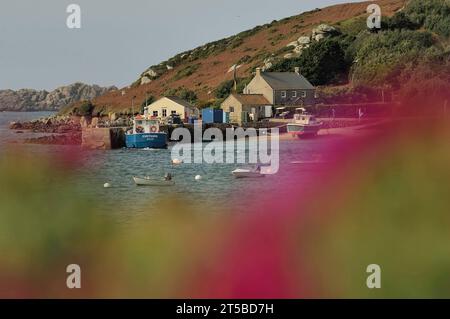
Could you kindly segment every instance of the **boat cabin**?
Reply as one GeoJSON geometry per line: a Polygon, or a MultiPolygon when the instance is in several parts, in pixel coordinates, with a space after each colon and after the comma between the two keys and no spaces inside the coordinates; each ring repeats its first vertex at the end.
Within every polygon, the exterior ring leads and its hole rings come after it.
{"type": "Polygon", "coordinates": [[[304,114],[295,114],[294,117],[294,122],[297,124],[312,125],[316,125],[320,123],[314,115],[304,114]]]}
{"type": "Polygon", "coordinates": [[[155,133],[157,133],[160,131],[159,126],[159,120],[139,115],[133,119],[133,134],[155,133]]]}

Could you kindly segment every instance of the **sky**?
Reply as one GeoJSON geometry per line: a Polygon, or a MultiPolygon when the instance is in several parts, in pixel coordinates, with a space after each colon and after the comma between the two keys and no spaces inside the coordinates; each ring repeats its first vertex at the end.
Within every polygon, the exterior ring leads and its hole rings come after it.
{"type": "Polygon", "coordinates": [[[14,89],[27,88],[51,90],[57,87],[79,81],[89,84],[124,87],[134,82],[145,69],[177,54],[215,40],[230,36],[253,27],[313,9],[344,2],[358,2],[350,0],[316,0],[312,1],[290,0],[123,0],[2,0],[0,8],[0,89],[14,89]],[[69,15],[66,10],[70,4],[78,4],[81,9],[81,29],[69,29],[65,23],[69,15]]]}

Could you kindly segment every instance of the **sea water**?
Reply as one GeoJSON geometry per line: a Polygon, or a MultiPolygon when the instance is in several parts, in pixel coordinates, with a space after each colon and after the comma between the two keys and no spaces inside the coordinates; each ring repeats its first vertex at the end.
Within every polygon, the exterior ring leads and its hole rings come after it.
{"type": "MultiPolygon", "coordinates": [[[[104,212],[120,212],[117,219],[125,221],[137,215],[149,215],[158,212],[157,203],[162,199],[166,201],[177,201],[183,208],[184,204],[195,207],[202,213],[208,214],[219,213],[238,213],[245,212],[250,200],[250,194],[264,194],[261,199],[274,202],[278,199],[270,196],[277,190],[286,188],[286,192],[292,192],[294,196],[302,197],[302,188],[306,190],[309,186],[307,180],[320,176],[320,170],[304,169],[304,183],[298,181],[299,188],[294,190],[287,188],[293,166],[304,161],[309,162],[320,156],[334,138],[319,138],[315,139],[280,141],[280,168],[277,174],[255,179],[235,179],[230,172],[244,165],[240,164],[191,164],[171,165],[171,150],[173,144],[164,150],[142,149],[130,149],[82,151],[80,146],[37,145],[21,144],[26,151],[37,156],[57,154],[64,152],[77,152],[80,165],[72,168],[71,182],[76,183],[81,194],[96,199],[100,202],[104,212]],[[172,174],[176,185],[168,187],[137,187],[134,183],[132,176],[149,176],[160,180],[167,172],[172,174]],[[197,175],[203,176],[201,180],[194,180],[197,175]],[[105,183],[110,183],[110,188],[103,188],[105,183]]],[[[0,147],[3,148],[5,143],[20,143],[25,136],[30,137],[32,133],[19,134],[7,128],[12,121],[25,121],[48,116],[52,113],[39,112],[35,113],[2,112],[0,116],[0,147]]]]}

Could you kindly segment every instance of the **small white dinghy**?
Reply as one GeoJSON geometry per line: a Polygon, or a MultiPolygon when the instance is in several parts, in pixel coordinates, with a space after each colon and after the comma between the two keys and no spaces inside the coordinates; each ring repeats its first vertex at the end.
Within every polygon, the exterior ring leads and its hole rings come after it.
{"type": "Polygon", "coordinates": [[[247,168],[240,168],[233,171],[232,170],[232,175],[237,178],[256,178],[265,177],[265,176],[261,171],[261,167],[259,166],[255,166],[257,167],[247,168]]]}
{"type": "Polygon", "coordinates": [[[175,181],[164,178],[160,180],[149,178],[151,177],[133,177],[134,183],[138,186],[151,186],[160,187],[167,186],[171,186],[175,185],[175,181]]]}

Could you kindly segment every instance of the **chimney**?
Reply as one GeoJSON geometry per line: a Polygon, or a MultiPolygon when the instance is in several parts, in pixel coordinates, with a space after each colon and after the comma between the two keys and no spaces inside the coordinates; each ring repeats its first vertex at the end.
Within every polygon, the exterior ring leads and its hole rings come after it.
{"type": "Polygon", "coordinates": [[[256,76],[261,76],[261,68],[256,68],[256,76]]]}
{"type": "Polygon", "coordinates": [[[300,75],[300,67],[295,67],[295,73],[299,75],[300,75]]]}

